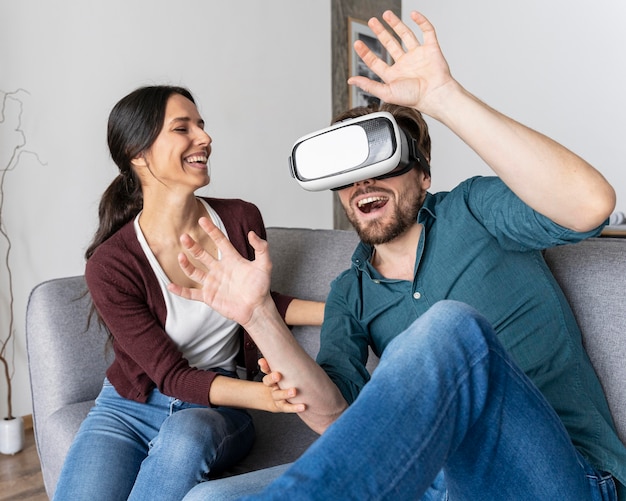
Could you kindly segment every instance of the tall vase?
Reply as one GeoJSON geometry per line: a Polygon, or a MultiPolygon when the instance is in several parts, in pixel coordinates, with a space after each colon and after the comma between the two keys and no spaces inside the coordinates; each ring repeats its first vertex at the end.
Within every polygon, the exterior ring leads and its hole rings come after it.
{"type": "Polygon", "coordinates": [[[22,417],[17,417],[10,419],[7,418],[0,420],[0,453],[10,455],[16,454],[22,450],[24,446],[25,437],[24,434],[24,423],[22,417]]]}

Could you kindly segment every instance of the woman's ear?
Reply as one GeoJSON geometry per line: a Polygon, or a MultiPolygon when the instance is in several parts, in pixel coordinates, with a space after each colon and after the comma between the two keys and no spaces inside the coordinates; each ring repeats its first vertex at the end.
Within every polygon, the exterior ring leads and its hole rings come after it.
{"type": "Polygon", "coordinates": [[[145,158],[143,151],[131,160],[131,164],[135,167],[145,167],[147,166],[147,162],[145,158]]]}

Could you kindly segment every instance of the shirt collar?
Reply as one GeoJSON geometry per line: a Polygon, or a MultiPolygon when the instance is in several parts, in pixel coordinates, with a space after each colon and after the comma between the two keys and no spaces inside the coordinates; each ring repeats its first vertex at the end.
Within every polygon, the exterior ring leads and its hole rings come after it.
{"type": "Polygon", "coordinates": [[[423,205],[418,214],[418,222],[422,224],[426,227],[429,225],[425,224],[432,219],[436,219],[436,208],[437,198],[431,194],[432,193],[427,192],[423,205]]]}

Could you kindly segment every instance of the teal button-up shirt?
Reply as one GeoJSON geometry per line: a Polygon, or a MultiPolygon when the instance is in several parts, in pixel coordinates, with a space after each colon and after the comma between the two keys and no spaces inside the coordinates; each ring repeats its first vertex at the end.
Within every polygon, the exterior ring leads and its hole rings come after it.
{"type": "Polygon", "coordinates": [[[541,391],[560,416],[575,444],[595,467],[611,472],[624,483],[626,479],[626,450],[616,435],[603,391],[583,348],[579,329],[567,301],[544,261],[541,250],[552,246],[576,242],[598,234],[602,227],[587,233],[578,233],[562,227],[532,210],[495,177],[477,177],[468,180],[450,192],[428,195],[417,218],[423,227],[416,255],[413,281],[386,279],[370,265],[373,247],[360,243],[353,254],[352,267],[334,280],[327,300],[318,362],[337,385],[348,402],[353,402],[370,377],[366,367],[369,346],[380,357],[389,342],[437,301],[450,298],[471,305],[488,319],[510,355],[541,391]]]}

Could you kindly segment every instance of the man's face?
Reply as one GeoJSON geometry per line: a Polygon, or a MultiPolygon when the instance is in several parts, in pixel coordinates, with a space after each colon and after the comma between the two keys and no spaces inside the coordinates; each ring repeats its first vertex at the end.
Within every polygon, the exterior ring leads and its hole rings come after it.
{"type": "Polygon", "coordinates": [[[363,242],[372,245],[387,243],[406,232],[412,225],[416,224],[417,215],[422,205],[431,182],[430,178],[414,169],[405,174],[381,180],[371,179],[361,181],[339,191],[338,194],[348,218],[363,242]]]}

